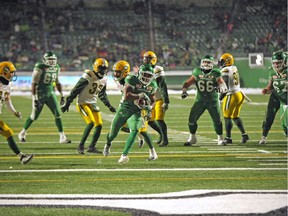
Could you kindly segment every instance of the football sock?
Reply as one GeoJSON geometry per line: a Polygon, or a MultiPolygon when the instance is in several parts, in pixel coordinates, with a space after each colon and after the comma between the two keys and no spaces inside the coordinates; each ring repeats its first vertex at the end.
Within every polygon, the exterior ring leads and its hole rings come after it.
{"type": "Polygon", "coordinates": [[[149,121],[148,123],[150,127],[154,129],[156,131],[157,131],[161,138],[162,140],[162,132],[160,127],[157,123],[156,121],[149,121]]]}
{"type": "Polygon", "coordinates": [[[94,147],[96,144],[100,136],[102,129],[102,125],[97,125],[99,126],[96,126],[93,134],[91,142],[89,146],[90,147],[94,147]]]}
{"type": "Polygon", "coordinates": [[[57,127],[59,132],[62,132],[63,131],[63,127],[61,117],[55,117],[55,123],[57,127]]]}
{"type": "Polygon", "coordinates": [[[153,145],[151,135],[147,132],[140,132],[140,133],[143,137],[145,141],[148,145],[151,150],[153,147],[153,145]]]}
{"type": "Polygon", "coordinates": [[[28,117],[24,125],[24,129],[26,130],[30,127],[33,122],[33,120],[29,117],[28,117]]]}
{"type": "Polygon", "coordinates": [[[126,142],[123,152],[124,155],[128,155],[129,152],[134,143],[135,140],[138,133],[138,130],[131,130],[131,131],[126,141],[126,142]]]}
{"type": "Polygon", "coordinates": [[[84,130],[81,140],[79,145],[84,145],[86,141],[88,136],[89,136],[90,132],[94,126],[94,124],[92,123],[88,124],[87,124],[85,129],[84,130]]]}
{"type": "Polygon", "coordinates": [[[13,137],[14,136],[10,136],[7,140],[9,146],[13,152],[17,155],[21,152],[20,151],[13,137]]]}
{"type": "Polygon", "coordinates": [[[157,120],[158,125],[159,125],[162,130],[163,141],[164,143],[168,143],[167,128],[167,126],[164,120],[157,120]]]}
{"type": "Polygon", "coordinates": [[[231,138],[231,132],[233,125],[231,118],[224,118],[225,122],[226,136],[226,137],[231,138]]]}
{"type": "Polygon", "coordinates": [[[241,134],[245,134],[245,131],[243,123],[241,119],[241,118],[238,117],[238,118],[233,119],[233,120],[235,124],[239,129],[241,132],[241,134]]]}

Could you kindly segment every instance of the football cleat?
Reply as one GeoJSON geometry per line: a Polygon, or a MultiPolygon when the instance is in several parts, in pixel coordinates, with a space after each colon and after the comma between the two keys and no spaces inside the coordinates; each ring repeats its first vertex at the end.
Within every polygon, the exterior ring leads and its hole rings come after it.
{"type": "Polygon", "coordinates": [[[184,146],[192,146],[192,144],[196,144],[197,142],[197,138],[195,134],[190,134],[189,139],[188,138],[187,142],[184,143],[184,146]]]}
{"type": "Polygon", "coordinates": [[[98,150],[94,147],[88,147],[87,152],[92,153],[97,153],[95,154],[99,153],[101,153],[103,152],[98,150]]]}
{"type": "Polygon", "coordinates": [[[258,144],[262,144],[262,145],[266,144],[267,140],[267,137],[263,136],[262,136],[258,144]]]}
{"type": "Polygon", "coordinates": [[[217,141],[218,145],[223,146],[227,145],[226,144],[223,139],[222,135],[218,135],[218,140],[217,141]]]}
{"type": "Polygon", "coordinates": [[[158,159],[158,156],[154,148],[153,149],[149,149],[149,158],[147,160],[149,161],[158,159]]]}
{"type": "Polygon", "coordinates": [[[247,134],[243,134],[242,137],[241,143],[243,144],[247,142],[249,140],[249,136],[247,134]]]}
{"type": "Polygon", "coordinates": [[[27,155],[23,154],[20,159],[21,164],[26,164],[30,161],[31,161],[34,155],[32,153],[31,155],[27,155]]]}
{"type": "Polygon", "coordinates": [[[66,138],[67,139],[62,140],[64,139],[61,140],[60,138],[60,143],[63,144],[68,144],[73,142],[71,140],[66,138]]]}
{"type": "Polygon", "coordinates": [[[111,145],[105,144],[103,151],[103,154],[106,158],[110,153],[110,149],[111,145]]]}
{"type": "Polygon", "coordinates": [[[84,145],[79,145],[77,149],[78,153],[80,154],[84,154],[84,145]]]}
{"type": "Polygon", "coordinates": [[[161,147],[166,147],[169,143],[167,140],[166,142],[164,141],[158,146],[161,147]]]}
{"type": "Polygon", "coordinates": [[[184,143],[184,146],[192,146],[192,143],[187,141],[187,142],[184,143]]]}
{"type": "Polygon", "coordinates": [[[233,142],[231,138],[226,137],[223,141],[223,143],[228,144],[232,144],[233,142]]]}
{"type": "Polygon", "coordinates": [[[118,161],[118,164],[121,164],[119,165],[123,164],[128,163],[129,159],[130,158],[126,155],[123,155],[123,153],[118,161]]]}
{"type": "Polygon", "coordinates": [[[20,142],[26,142],[26,132],[22,130],[18,135],[18,138],[20,142]]]}

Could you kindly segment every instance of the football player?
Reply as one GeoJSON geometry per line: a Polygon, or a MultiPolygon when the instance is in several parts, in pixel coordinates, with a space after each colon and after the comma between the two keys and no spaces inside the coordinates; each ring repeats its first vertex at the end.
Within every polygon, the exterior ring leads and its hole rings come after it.
{"type": "MultiPolygon", "coordinates": [[[[124,125],[126,122],[130,130],[123,152],[117,163],[122,164],[129,162],[128,154],[133,145],[134,142],[143,122],[147,121],[151,115],[151,110],[155,103],[155,92],[157,88],[157,85],[154,79],[154,72],[152,67],[149,64],[140,66],[139,70],[137,75],[130,74],[125,78],[125,82],[123,88],[123,93],[122,98],[120,104],[112,121],[109,134],[107,136],[107,143],[104,148],[103,154],[106,158],[110,154],[110,150],[112,142],[117,136],[123,125],[124,125]],[[141,113],[143,109],[147,110],[147,113],[143,120],[141,113]]],[[[148,160],[156,160],[158,156],[152,144],[152,142],[148,142],[150,148],[148,160]]],[[[150,138],[148,132],[146,138],[150,138]]],[[[118,70],[116,66],[113,70],[118,70]]],[[[114,71],[114,73],[119,73],[121,72],[114,71]]]]}
{"type": "MultiPolygon", "coordinates": [[[[7,109],[18,118],[21,119],[22,117],[21,113],[15,110],[10,96],[11,90],[11,85],[12,87],[11,81],[15,81],[16,77],[16,69],[13,63],[12,63],[8,61],[2,61],[4,62],[0,62],[0,90],[1,94],[0,107],[0,114],[2,111],[2,107],[3,103],[4,103],[7,109]]],[[[7,140],[8,144],[11,149],[19,158],[21,163],[24,164],[28,163],[33,158],[33,154],[29,155],[26,155],[21,152],[15,141],[13,136],[14,134],[13,130],[4,122],[0,119],[0,134],[7,140]]]]}
{"type": "MultiPolygon", "coordinates": [[[[122,93],[123,93],[123,88],[125,83],[125,79],[130,73],[130,65],[127,61],[121,60],[115,63],[113,67],[113,77],[118,86],[122,93]]],[[[138,138],[140,133],[142,139],[142,136],[144,140],[141,139],[139,146],[140,148],[143,146],[144,142],[145,141],[148,145],[150,149],[154,149],[153,148],[152,140],[150,134],[146,131],[148,131],[148,123],[147,121],[143,121],[142,125],[139,131],[138,136],[138,138]]],[[[126,123],[125,126],[121,129],[122,131],[130,133],[130,131],[126,123]],[[124,127],[125,129],[125,130],[123,129],[124,127]]],[[[144,110],[142,110],[142,115],[143,117],[146,115],[146,111],[144,110]]]]}
{"type": "Polygon", "coordinates": [[[26,142],[26,133],[34,121],[37,120],[41,113],[44,106],[46,104],[54,116],[56,125],[60,136],[59,143],[71,143],[71,140],[66,138],[63,128],[60,109],[54,89],[53,83],[55,82],[57,90],[60,94],[61,98],[60,105],[64,104],[64,98],[63,96],[61,83],[59,81],[60,66],[57,63],[57,57],[53,52],[49,51],[44,54],[42,62],[36,63],[32,74],[32,110],[31,114],[27,119],[22,130],[18,135],[19,140],[22,142],[26,142]]]}
{"type": "Polygon", "coordinates": [[[200,68],[195,68],[192,72],[191,77],[187,79],[184,83],[182,87],[182,95],[181,93],[182,100],[188,96],[187,90],[192,84],[196,85],[197,92],[195,101],[190,111],[188,124],[190,132],[190,135],[188,139],[184,144],[184,146],[191,146],[197,142],[196,132],[198,127],[197,121],[201,116],[205,110],[208,110],[213,122],[214,129],[218,137],[218,145],[226,145],[223,141],[223,128],[221,119],[220,114],[220,110],[217,90],[219,93],[223,93],[227,92],[227,86],[222,78],[222,74],[218,68],[213,68],[214,60],[213,56],[206,55],[201,59],[200,68]]]}
{"type": "Polygon", "coordinates": [[[267,109],[266,119],[263,125],[263,129],[262,136],[258,144],[266,144],[267,140],[267,136],[275,117],[276,113],[279,109],[282,128],[287,137],[288,127],[287,120],[288,122],[287,103],[287,91],[288,87],[287,74],[287,57],[285,52],[275,52],[272,57],[272,66],[273,70],[269,74],[268,85],[262,90],[262,94],[271,94],[268,104],[267,109]],[[279,102],[281,104],[278,104],[278,100],[279,102]]]}
{"type": "Polygon", "coordinates": [[[86,69],[82,76],[78,81],[70,93],[66,98],[65,104],[61,108],[62,112],[68,111],[70,105],[77,96],[77,103],[76,107],[78,111],[84,120],[86,124],[78,149],[78,154],[84,154],[84,145],[92,129],[94,128],[94,131],[91,142],[86,152],[93,153],[103,153],[95,147],[101,133],[103,124],[100,112],[100,109],[97,105],[97,97],[108,107],[111,112],[116,112],[116,110],[110,103],[107,96],[106,91],[108,64],[107,60],[103,58],[97,58],[93,65],[93,71],[86,69]]]}
{"type": "Polygon", "coordinates": [[[241,108],[244,102],[244,99],[248,97],[241,91],[240,86],[240,78],[239,73],[237,68],[234,64],[234,57],[229,53],[225,53],[221,55],[219,60],[218,65],[221,69],[222,77],[225,82],[228,89],[228,92],[219,95],[221,101],[223,98],[222,109],[225,122],[226,136],[223,142],[226,144],[232,144],[231,132],[233,125],[232,120],[238,128],[242,134],[242,138],[241,143],[245,143],[249,140],[249,136],[246,134],[244,126],[241,117],[240,119],[240,114],[241,108]]]}
{"type": "Polygon", "coordinates": [[[168,110],[170,101],[169,102],[169,97],[167,87],[165,76],[165,73],[163,67],[156,65],[157,61],[157,57],[155,53],[151,51],[146,51],[143,56],[143,60],[144,64],[150,64],[154,70],[156,82],[157,82],[158,87],[156,91],[156,102],[154,107],[152,110],[152,116],[148,123],[152,128],[158,132],[160,137],[157,143],[160,147],[164,147],[168,145],[167,126],[165,121],[164,120],[165,116],[165,112],[168,110]]]}

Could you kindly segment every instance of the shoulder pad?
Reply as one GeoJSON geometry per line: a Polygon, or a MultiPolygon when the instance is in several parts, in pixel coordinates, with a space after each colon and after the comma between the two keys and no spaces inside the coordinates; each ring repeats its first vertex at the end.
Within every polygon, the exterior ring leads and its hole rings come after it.
{"type": "Polygon", "coordinates": [[[34,68],[38,68],[41,69],[49,67],[43,63],[39,62],[35,64],[34,68]]]}
{"type": "Polygon", "coordinates": [[[221,72],[224,73],[229,73],[229,69],[226,67],[225,67],[221,69],[221,72]]]}
{"type": "Polygon", "coordinates": [[[164,69],[164,68],[160,66],[156,65],[154,68],[154,73],[159,73],[165,70],[164,69]]]}

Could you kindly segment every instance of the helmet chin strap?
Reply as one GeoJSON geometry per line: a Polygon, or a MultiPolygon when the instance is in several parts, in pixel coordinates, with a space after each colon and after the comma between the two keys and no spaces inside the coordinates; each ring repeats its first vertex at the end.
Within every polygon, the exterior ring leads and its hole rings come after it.
{"type": "Polygon", "coordinates": [[[104,74],[102,74],[99,72],[94,72],[96,76],[98,79],[102,79],[104,76],[104,74]]]}

